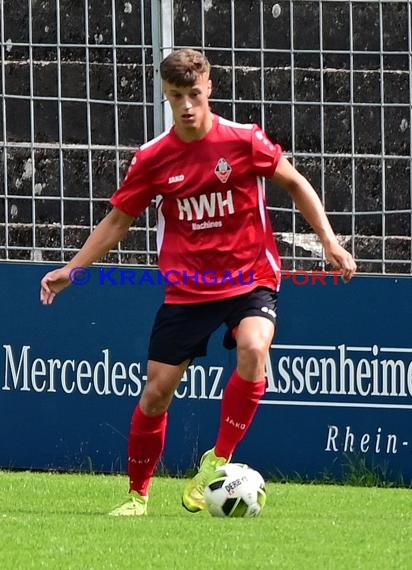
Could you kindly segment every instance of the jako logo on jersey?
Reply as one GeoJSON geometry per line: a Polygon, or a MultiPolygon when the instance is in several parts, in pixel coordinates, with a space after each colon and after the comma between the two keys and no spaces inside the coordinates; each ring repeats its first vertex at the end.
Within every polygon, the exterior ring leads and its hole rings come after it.
{"type": "Polygon", "coordinates": [[[182,173],[181,175],[173,176],[169,177],[168,182],[168,184],[177,183],[177,182],[181,182],[184,180],[184,176],[182,173]]]}
{"type": "Polygon", "coordinates": [[[222,183],[226,183],[232,171],[232,169],[230,165],[226,160],[224,157],[220,158],[216,166],[215,171],[216,176],[217,176],[222,183]]]}
{"type": "Polygon", "coordinates": [[[179,210],[179,220],[202,220],[206,215],[210,218],[218,216],[222,217],[226,214],[232,214],[235,212],[231,189],[226,193],[214,192],[209,195],[205,194],[202,194],[197,197],[192,196],[192,197],[181,199],[177,198],[177,202],[179,210]]]}

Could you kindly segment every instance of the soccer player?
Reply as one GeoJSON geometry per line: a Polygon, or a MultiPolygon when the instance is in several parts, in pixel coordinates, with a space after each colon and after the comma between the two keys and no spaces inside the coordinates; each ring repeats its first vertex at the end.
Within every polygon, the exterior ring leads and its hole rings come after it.
{"type": "Polygon", "coordinates": [[[185,370],[195,357],[205,355],[210,335],[224,322],[227,326],[224,346],[237,349],[237,365],[223,393],[220,424],[215,445],[202,456],[198,473],[183,489],[182,504],[190,513],[205,509],[203,493],[207,480],[215,468],[228,462],[250,426],[265,388],[265,362],[275,333],[277,298],[280,281],[280,261],[266,209],[262,178],[270,179],[288,192],[300,211],[320,238],[328,261],[342,272],[343,281],[348,282],[356,270],[356,264],[350,253],[340,246],[314,189],[283,155],[281,147],[270,140],[257,125],[238,123],[226,120],[210,111],[209,100],[212,90],[209,61],[199,52],[188,48],[171,52],[162,62],[160,68],[164,93],[171,106],[174,124],[170,129],[140,147],[133,159],[123,183],[111,198],[112,209],[93,231],[80,250],[66,266],[45,274],[41,282],[41,301],[47,305],[52,303],[57,293],[70,284],[70,271],[77,267],[86,267],[100,258],[123,238],[134,220],[156,197],[157,203],[157,239],[160,271],[168,276],[164,303],[158,311],[149,341],[147,382],[132,417],[128,446],[129,493],[126,502],[109,514],[117,516],[138,516],[147,514],[148,495],[150,483],[163,450],[169,406],[185,370]]]}

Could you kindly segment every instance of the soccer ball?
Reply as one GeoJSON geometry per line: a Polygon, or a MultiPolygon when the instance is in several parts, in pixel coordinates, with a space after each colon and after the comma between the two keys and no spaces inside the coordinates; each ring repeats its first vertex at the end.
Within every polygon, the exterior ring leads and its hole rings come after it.
{"type": "Polygon", "coordinates": [[[204,492],[204,496],[208,511],[212,516],[223,517],[255,517],[260,515],[266,501],[265,482],[260,473],[244,464],[234,463],[229,463],[218,468],[208,483],[204,492]]]}

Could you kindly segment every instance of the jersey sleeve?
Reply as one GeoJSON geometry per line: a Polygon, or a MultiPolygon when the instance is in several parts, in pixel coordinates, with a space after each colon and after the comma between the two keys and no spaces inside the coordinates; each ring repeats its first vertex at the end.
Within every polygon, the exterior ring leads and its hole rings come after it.
{"type": "Polygon", "coordinates": [[[254,125],[252,132],[252,155],[253,165],[257,174],[267,178],[271,178],[275,172],[283,151],[280,145],[269,140],[267,136],[264,132],[258,125],[254,125]]]}
{"type": "Polygon", "coordinates": [[[142,160],[140,151],[138,150],[132,160],[129,169],[121,185],[111,197],[110,202],[114,206],[130,216],[137,217],[148,207],[155,196],[155,193],[150,184],[150,178],[145,171],[144,165],[142,160]]]}

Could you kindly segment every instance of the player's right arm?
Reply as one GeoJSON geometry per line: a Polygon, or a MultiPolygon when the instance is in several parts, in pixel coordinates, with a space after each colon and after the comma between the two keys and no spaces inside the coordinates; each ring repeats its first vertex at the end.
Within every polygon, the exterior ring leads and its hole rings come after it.
{"type": "Polygon", "coordinates": [[[56,295],[70,284],[70,272],[77,267],[87,267],[99,259],[117,244],[124,237],[133,221],[135,216],[129,215],[119,209],[114,207],[96,227],[90,235],[82,247],[72,260],[63,267],[47,273],[41,281],[40,299],[43,304],[48,305],[52,303],[56,295]]]}

